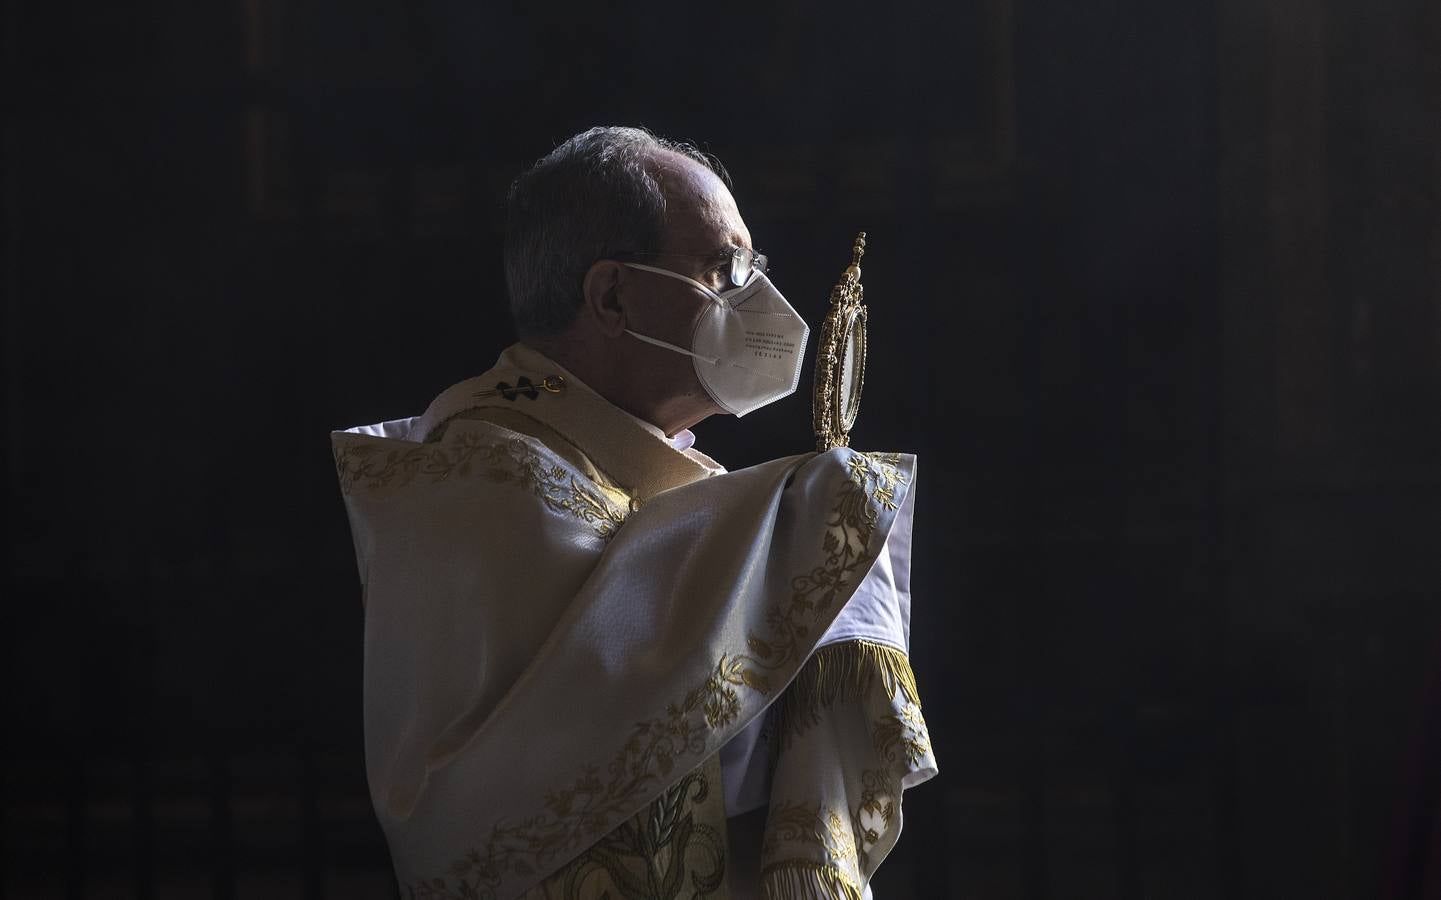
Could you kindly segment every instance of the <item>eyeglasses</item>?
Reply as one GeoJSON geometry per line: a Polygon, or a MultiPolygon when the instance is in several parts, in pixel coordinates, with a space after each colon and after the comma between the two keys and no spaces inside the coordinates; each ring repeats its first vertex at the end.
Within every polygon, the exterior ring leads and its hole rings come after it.
{"type": "Polygon", "coordinates": [[[764,273],[768,265],[768,257],[744,247],[739,246],[707,254],[685,254],[660,251],[631,251],[615,254],[616,258],[629,256],[640,257],[672,256],[684,258],[713,260],[717,265],[729,264],[729,277],[731,285],[739,287],[747,283],[754,273],[764,273]]]}

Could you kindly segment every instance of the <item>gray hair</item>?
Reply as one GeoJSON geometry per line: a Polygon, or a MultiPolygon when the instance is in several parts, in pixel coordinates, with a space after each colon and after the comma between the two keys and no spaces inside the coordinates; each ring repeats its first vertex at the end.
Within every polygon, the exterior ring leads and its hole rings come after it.
{"type": "Polygon", "coordinates": [[[655,171],[655,158],[663,151],[677,152],[706,166],[729,184],[728,176],[718,160],[693,145],[661,138],[640,127],[594,127],[565,141],[515,180],[508,193],[504,260],[510,307],[518,337],[551,337],[571,325],[581,307],[583,278],[593,263],[627,251],[654,251],[661,248],[666,226],[665,193],[655,171]]]}

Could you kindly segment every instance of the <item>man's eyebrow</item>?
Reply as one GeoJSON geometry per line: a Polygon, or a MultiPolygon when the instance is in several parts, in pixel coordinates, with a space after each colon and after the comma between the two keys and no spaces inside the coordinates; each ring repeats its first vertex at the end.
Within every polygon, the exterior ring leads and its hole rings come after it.
{"type": "Polygon", "coordinates": [[[736,245],[724,245],[706,252],[698,253],[693,255],[713,263],[724,261],[730,257],[734,251],[736,245]]]}
{"type": "Polygon", "coordinates": [[[729,242],[715,251],[717,256],[732,254],[736,249],[746,249],[754,252],[754,248],[747,242],[741,239],[740,235],[733,235],[729,237],[729,242]]]}

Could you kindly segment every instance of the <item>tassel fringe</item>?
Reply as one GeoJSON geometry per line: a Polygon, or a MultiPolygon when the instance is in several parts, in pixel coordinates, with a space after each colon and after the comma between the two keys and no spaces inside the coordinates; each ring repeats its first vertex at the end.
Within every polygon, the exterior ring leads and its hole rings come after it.
{"type": "Polygon", "coordinates": [[[761,897],[765,900],[861,900],[862,893],[843,871],[825,864],[802,860],[790,860],[766,866],[762,873],[761,884],[761,897]]]}
{"type": "Polygon", "coordinates": [[[792,740],[819,722],[822,712],[839,702],[859,702],[872,688],[878,677],[888,698],[894,698],[898,690],[910,704],[920,705],[915,677],[905,653],[891,647],[865,640],[853,640],[825,646],[812,655],[776,704],[776,725],[781,747],[788,747],[792,740]]]}

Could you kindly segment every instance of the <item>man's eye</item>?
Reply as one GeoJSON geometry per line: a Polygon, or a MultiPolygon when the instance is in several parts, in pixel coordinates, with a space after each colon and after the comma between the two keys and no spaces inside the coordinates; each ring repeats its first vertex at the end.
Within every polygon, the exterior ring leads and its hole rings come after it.
{"type": "Polygon", "coordinates": [[[709,286],[715,289],[728,285],[729,264],[722,264],[711,268],[705,273],[704,282],[709,286]]]}

